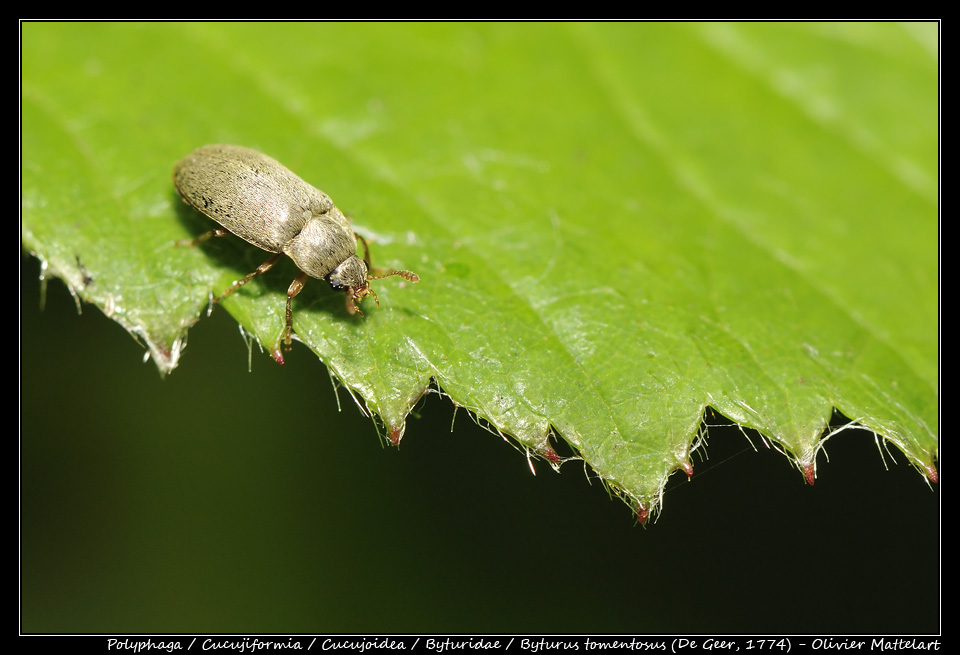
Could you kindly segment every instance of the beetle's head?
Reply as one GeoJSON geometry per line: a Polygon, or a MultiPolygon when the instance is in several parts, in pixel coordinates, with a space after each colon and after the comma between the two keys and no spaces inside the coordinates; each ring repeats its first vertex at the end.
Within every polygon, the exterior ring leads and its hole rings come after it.
{"type": "Polygon", "coordinates": [[[327,276],[327,280],[333,289],[347,292],[346,309],[351,314],[362,313],[356,305],[364,296],[373,293],[369,288],[369,284],[367,280],[367,267],[364,261],[355,255],[351,255],[327,276]]]}
{"type": "Polygon", "coordinates": [[[370,287],[369,281],[397,275],[411,282],[418,282],[419,278],[416,274],[409,271],[403,271],[389,270],[382,273],[377,268],[378,275],[370,275],[365,262],[355,255],[350,257],[326,277],[332,288],[347,292],[346,306],[348,313],[364,315],[357,304],[366,296],[371,295],[379,307],[377,295],[370,287]]]}

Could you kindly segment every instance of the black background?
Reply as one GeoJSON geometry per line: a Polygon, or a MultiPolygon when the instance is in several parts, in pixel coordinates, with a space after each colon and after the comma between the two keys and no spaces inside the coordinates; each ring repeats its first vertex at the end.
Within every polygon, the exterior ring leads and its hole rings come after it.
{"type": "Polygon", "coordinates": [[[640,528],[628,508],[571,461],[557,474],[541,461],[533,477],[522,453],[459,412],[451,434],[452,404],[430,395],[410,420],[400,449],[384,447],[373,426],[342,390],[340,413],[325,369],[303,346],[296,346],[283,367],[254,351],[252,373],[247,373],[247,351],[232,320],[221,307],[193,328],[179,368],[162,380],[152,362],[141,363],[143,348],[93,306],[80,315],[61,281],[50,281],[44,312],[39,309],[38,261],[24,258],[21,269],[20,417],[21,629],[26,632],[290,632],[751,633],[927,633],[940,631],[940,494],[898,452],[886,471],[871,434],[853,429],[831,439],[812,488],[784,457],[755,440],[756,453],[737,428],[711,427],[706,461],[695,460],[693,481],[674,475],[658,523],[640,528]]]}

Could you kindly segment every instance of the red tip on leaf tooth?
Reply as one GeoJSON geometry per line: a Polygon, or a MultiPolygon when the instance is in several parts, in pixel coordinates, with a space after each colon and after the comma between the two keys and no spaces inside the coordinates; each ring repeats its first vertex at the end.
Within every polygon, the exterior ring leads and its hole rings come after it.
{"type": "Polygon", "coordinates": [[[539,454],[546,459],[552,463],[556,464],[561,462],[561,459],[554,449],[548,445],[546,445],[540,450],[539,454]]]}
{"type": "Polygon", "coordinates": [[[643,503],[639,503],[637,507],[637,519],[640,525],[645,525],[649,517],[649,510],[643,503]]]}
{"type": "Polygon", "coordinates": [[[693,473],[693,469],[692,465],[689,461],[685,461],[682,463],[682,467],[687,476],[689,481],[692,477],[693,473]]]}
{"type": "Polygon", "coordinates": [[[398,446],[401,440],[402,436],[402,432],[400,428],[395,426],[392,426],[389,433],[389,440],[394,446],[398,446]]]}
{"type": "Polygon", "coordinates": [[[938,483],[938,472],[934,465],[924,466],[928,479],[934,484],[938,483]]]}
{"type": "Polygon", "coordinates": [[[807,483],[812,486],[815,481],[815,470],[813,462],[804,465],[803,470],[805,477],[807,483]]]}
{"type": "Polygon", "coordinates": [[[280,365],[284,365],[285,363],[282,353],[278,347],[273,350],[271,354],[275,361],[280,365]]]}

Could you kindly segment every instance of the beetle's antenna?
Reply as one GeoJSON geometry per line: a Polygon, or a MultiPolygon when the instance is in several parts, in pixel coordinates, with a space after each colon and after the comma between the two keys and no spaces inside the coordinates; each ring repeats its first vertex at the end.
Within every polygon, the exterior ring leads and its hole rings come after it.
{"type": "Polygon", "coordinates": [[[392,276],[399,276],[413,283],[417,283],[420,279],[418,275],[410,271],[402,270],[389,270],[383,274],[373,275],[368,274],[366,278],[369,281],[381,279],[392,276]]]}
{"type": "Polygon", "coordinates": [[[369,281],[381,279],[396,275],[414,283],[419,282],[419,276],[411,271],[386,269],[373,269],[371,263],[368,242],[363,236],[358,233],[354,233],[355,239],[362,243],[364,250],[364,261],[368,270],[368,274],[365,278],[369,281]],[[376,273],[376,275],[370,274],[371,273],[376,273]]]}

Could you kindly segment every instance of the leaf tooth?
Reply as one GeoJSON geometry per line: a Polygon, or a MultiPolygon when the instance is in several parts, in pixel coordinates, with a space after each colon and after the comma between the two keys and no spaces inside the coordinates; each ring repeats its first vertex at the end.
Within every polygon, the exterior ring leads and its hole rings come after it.
{"type": "Polygon", "coordinates": [[[401,424],[399,425],[391,425],[389,431],[388,437],[392,445],[398,446],[402,438],[404,432],[405,424],[401,424]]]}
{"type": "Polygon", "coordinates": [[[646,504],[640,501],[637,505],[636,517],[638,521],[641,526],[645,525],[650,515],[650,511],[646,504]]]}
{"type": "Polygon", "coordinates": [[[562,462],[561,458],[553,448],[548,444],[544,444],[538,449],[537,454],[547,460],[552,464],[558,464],[562,462]]]}

